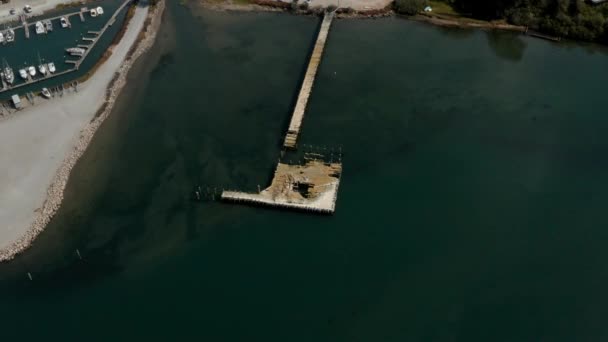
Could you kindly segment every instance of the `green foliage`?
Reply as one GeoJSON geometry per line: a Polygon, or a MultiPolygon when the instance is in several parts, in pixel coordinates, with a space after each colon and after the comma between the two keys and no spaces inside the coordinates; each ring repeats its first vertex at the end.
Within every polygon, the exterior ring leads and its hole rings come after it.
{"type": "Polygon", "coordinates": [[[442,0],[450,4],[460,12],[481,19],[506,19],[513,24],[527,26],[532,29],[539,30],[557,36],[586,40],[608,42],[608,3],[597,5],[593,5],[583,0],[442,0]]]}
{"type": "Polygon", "coordinates": [[[409,15],[414,15],[423,10],[426,5],[426,0],[395,0],[395,8],[398,13],[409,15]]]}

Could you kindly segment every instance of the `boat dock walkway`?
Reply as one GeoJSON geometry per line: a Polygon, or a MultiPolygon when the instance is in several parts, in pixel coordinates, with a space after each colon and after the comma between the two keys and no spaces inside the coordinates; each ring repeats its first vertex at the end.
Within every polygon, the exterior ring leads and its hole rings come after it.
{"type": "Polygon", "coordinates": [[[284,142],[283,147],[287,149],[297,149],[297,142],[308,101],[310,96],[316,75],[322,56],[332,22],[334,17],[335,11],[330,11],[325,13],[308,65],[298,96],[289,126],[284,142]]]}

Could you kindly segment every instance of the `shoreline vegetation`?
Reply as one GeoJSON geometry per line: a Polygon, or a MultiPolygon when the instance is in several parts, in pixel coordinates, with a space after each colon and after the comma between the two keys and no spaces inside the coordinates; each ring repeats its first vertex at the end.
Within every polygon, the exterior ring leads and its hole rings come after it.
{"type": "MultiPolygon", "coordinates": [[[[0,261],[12,260],[16,255],[27,249],[38,235],[42,232],[59,208],[63,199],[63,194],[73,167],[86,150],[96,131],[110,114],[121,90],[126,84],[127,75],[134,62],[152,46],[157,35],[165,5],[165,1],[161,0],[151,4],[144,23],[135,40],[129,49],[124,59],[105,90],[105,99],[88,124],[80,131],[78,140],[63,161],[46,192],[46,197],[41,208],[37,209],[33,222],[21,237],[0,250],[0,261]]],[[[107,56],[99,61],[91,71],[87,79],[111,56],[112,50],[120,41],[131,21],[128,18],[116,39],[108,50],[107,56]]],[[[132,8],[139,6],[135,3],[132,8]]]]}
{"type": "MultiPolygon", "coordinates": [[[[510,31],[558,42],[563,38],[574,40],[608,44],[608,3],[597,5],[589,4],[582,0],[545,0],[542,6],[533,7],[533,0],[394,0],[387,6],[380,8],[355,9],[347,7],[338,9],[336,18],[374,18],[394,16],[444,27],[510,31]],[[426,6],[430,7],[432,11],[425,11],[426,6]]],[[[324,8],[311,5],[307,2],[286,2],[275,0],[194,0],[204,7],[213,10],[240,11],[256,11],[287,12],[297,15],[320,15],[324,8]]],[[[186,5],[188,0],[181,3],[186,5]]]]}

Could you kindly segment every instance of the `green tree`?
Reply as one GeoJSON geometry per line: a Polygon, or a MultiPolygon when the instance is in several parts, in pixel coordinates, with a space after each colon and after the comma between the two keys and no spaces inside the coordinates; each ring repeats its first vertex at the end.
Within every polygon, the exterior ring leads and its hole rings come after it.
{"type": "Polygon", "coordinates": [[[426,5],[426,0],[395,0],[395,8],[398,13],[409,15],[414,15],[423,10],[426,5]]]}

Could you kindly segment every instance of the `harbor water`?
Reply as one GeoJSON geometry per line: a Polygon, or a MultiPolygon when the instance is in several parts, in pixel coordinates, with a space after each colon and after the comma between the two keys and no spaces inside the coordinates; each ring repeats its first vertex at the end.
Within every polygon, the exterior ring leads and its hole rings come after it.
{"type": "MultiPolygon", "coordinates": [[[[34,25],[29,25],[30,38],[25,38],[25,32],[23,28],[16,28],[21,22],[13,22],[3,25],[1,30],[12,26],[15,31],[15,42],[0,44],[0,59],[6,61],[15,74],[15,86],[20,85],[25,82],[19,75],[19,69],[35,66],[37,70],[34,80],[40,79],[41,75],[37,68],[39,64],[52,62],[56,65],[56,73],[73,68],[73,64],[64,63],[68,60],[77,60],[78,58],[68,54],[65,50],[78,45],[90,45],[91,41],[83,41],[82,37],[93,37],[88,31],[100,31],[120,6],[124,0],[102,0],[92,2],[85,6],[102,6],[105,14],[92,18],[88,12],[83,15],[85,20],[83,23],[78,15],[70,16],[69,21],[72,28],[62,28],[58,19],[53,20],[53,30],[45,34],[36,34],[34,25]]],[[[46,80],[39,81],[31,85],[18,88],[0,93],[0,100],[8,99],[14,94],[24,94],[28,92],[39,92],[42,87],[54,87],[78,78],[90,70],[102,56],[114,39],[124,22],[127,11],[125,8],[116,19],[116,23],[111,26],[98,40],[90,53],[77,71],[46,80]]],[[[78,12],[82,6],[77,6],[48,12],[43,16],[28,18],[28,24],[33,24],[37,21],[42,21],[48,18],[54,18],[61,15],[78,12]]]]}
{"type": "Polygon", "coordinates": [[[376,20],[337,20],[333,24],[299,139],[300,147],[318,151],[342,148],[343,170],[335,216],[321,216],[213,202],[193,202],[190,195],[195,186],[253,191],[270,180],[320,19],[282,14],[212,12],[170,0],[156,45],[131,71],[128,84],[114,109],[73,171],[61,210],[29,250],[10,263],[0,264],[0,318],[3,339],[40,340],[52,335],[66,340],[349,341],[603,341],[608,335],[605,319],[608,309],[607,229],[608,177],[605,101],[606,50],[595,46],[552,43],[511,34],[444,29],[396,18],[376,20]]]}

